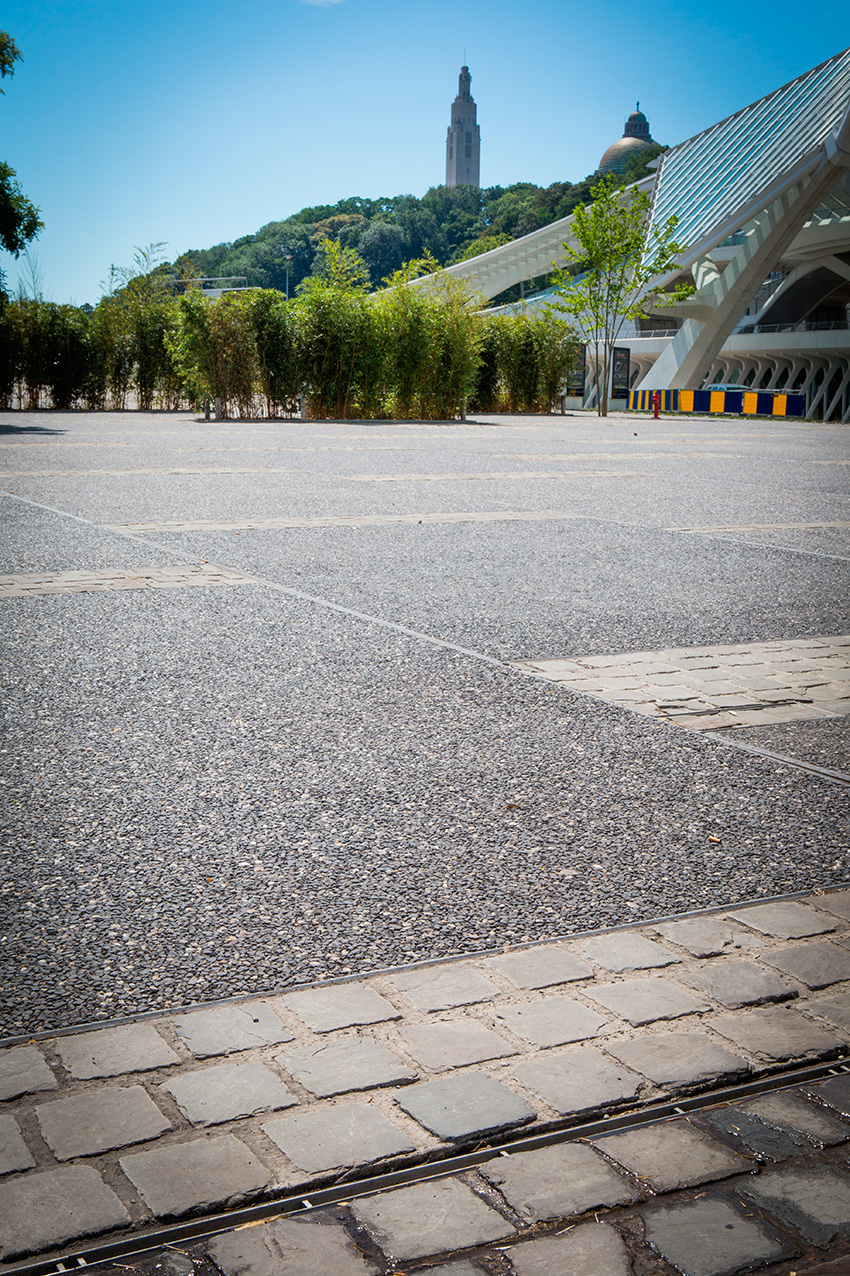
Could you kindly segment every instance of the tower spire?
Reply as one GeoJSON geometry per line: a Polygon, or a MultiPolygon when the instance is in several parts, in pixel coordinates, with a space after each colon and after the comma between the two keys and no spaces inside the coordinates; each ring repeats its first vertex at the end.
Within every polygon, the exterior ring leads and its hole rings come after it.
{"type": "Polygon", "coordinates": [[[446,186],[453,186],[461,184],[480,186],[480,131],[477,121],[477,106],[471,95],[471,77],[468,66],[464,63],[460,69],[458,92],[451,109],[451,122],[447,132],[446,149],[446,186]]]}

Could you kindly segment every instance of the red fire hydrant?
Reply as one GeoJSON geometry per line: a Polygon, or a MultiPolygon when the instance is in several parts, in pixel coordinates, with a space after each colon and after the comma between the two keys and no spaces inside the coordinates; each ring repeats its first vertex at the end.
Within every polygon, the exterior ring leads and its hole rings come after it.
{"type": "Polygon", "coordinates": [[[659,391],[655,390],[652,395],[652,401],[654,416],[654,420],[659,418],[660,395],[659,391]]]}

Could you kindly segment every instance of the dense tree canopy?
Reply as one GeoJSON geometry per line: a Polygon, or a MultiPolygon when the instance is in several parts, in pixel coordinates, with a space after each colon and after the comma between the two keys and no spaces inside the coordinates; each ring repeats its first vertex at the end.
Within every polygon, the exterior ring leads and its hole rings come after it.
{"type": "MultiPolygon", "coordinates": [[[[39,211],[23,193],[16,179],[16,172],[7,164],[0,160],[0,247],[16,257],[39,232],[43,225],[39,217],[39,211]]],[[[15,42],[8,33],[0,31],[0,79],[14,75],[15,62],[23,58],[15,42]]],[[[5,275],[0,267],[0,309],[5,299],[5,275]]],[[[0,96],[4,91],[0,87],[0,96]]]]}
{"type": "MultiPolygon", "coordinates": [[[[288,256],[290,293],[321,266],[319,247],[326,239],[357,250],[369,268],[371,287],[378,287],[407,261],[430,254],[439,265],[448,265],[521,236],[570,214],[579,204],[588,203],[594,175],[578,183],[556,183],[544,189],[531,183],[517,183],[508,187],[439,186],[431,188],[422,198],[406,195],[368,199],[353,196],[333,204],[305,208],[285,220],[271,222],[253,234],[206,249],[189,250],[174,262],[179,274],[200,276],[245,276],[249,285],[284,290],[288,256]]],[[[624,185],[646,175],[648,163],[665,148],[656,145],[633,157],[617,183],[624,185]]]]}

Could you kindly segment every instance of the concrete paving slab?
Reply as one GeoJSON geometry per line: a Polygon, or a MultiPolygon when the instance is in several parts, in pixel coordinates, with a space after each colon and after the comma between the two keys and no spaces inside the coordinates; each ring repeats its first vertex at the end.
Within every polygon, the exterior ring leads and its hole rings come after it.
{"type": "MultiPolygon", "coordinates": [[[[772,972],[753,962],[727,958],[705,966],[692,968],[678,974],[683,984],[729,1008],[788,1000],[797,995],[795,989],[772,972]]],[[[850,953],[846,953],[847,959],[850,965],[850,953]]]]}
{"type": "Polygon", "coordinates": [[[598,1036],[609,1030],[606,1018],[568,997],[546,996],[537,1001],[494,1008],[493,1013],[496,1019],[519,1037],[541,1047],[550,1047],[598,1036]]]}
{"type": "Polygon", "coordinates": [[[634,970],[662,967],[678,963],[681,959],[677,954],[647,938],[629,931],[620,931],[591,937],[580,945],[581,952],[598,965],[611,972],[618,973],[634,970]]]}
{"type": "Polygon", "coordinates": [[[182,1216],[256,1195],[270,1183],[272,1176],[268,1170],[241,1141],[230,1135],[211,1138],[198,1137],[188,1142],[160,1147],[120,1158],[119,1166],[154,1214],[163,1219],[182,1216]]]}
{"type": "Polygon", "coordinates": [[[156,1106],[141,1086],[130,1086],[117,1089],[105,1088],[37,1105],[35,1112],[44,1139],[58,1160],[63,1161],[150,1140],[171,1129],[171,1123],[156,1106]]]}
{"type": "Polygon", "coordinates": [[[842,1116],[850,1118],[850,1074],[842,1074],[823,1082],[814,1084],[805,1088],[806,1092],[820,1102],[827,1104],[842,1116]]]}
{"type": "Polygon", "coordinates": [[[19,1046],[0,1051],[0,1100],[10,1100],[25,1094],[57,1089],[59,1084],[41,1052],[34,1046],[19,1046]]]}
{"type": "Polygon", "coordinates": [[[511,1073],[526,1089],[539,1096],[551,1107],[563,1115],[580,1116],[610,1107],[615,1108],[635,1097],[644,1083],[642,1077],[619,1066],[591,1047],[580,1047],[569,1051],[542,1052],[529,1061],[515,1066],[511,1073]]]}
{"type": "Polygon", "coordinates": [[[841,918],[846,921],[850,921],[850,889],[834,891],[829,891],[819,895],[812,896],[807,902],[818,909],[841,918]]]}
{"type": "Polygon", "coordinates": [[[850,1124],[836,1120],[827,1113],[793,1093],[781,1092],[765,1095],[743,1105],[743,1110],[786,1132],[800,1135],[805,1140],[818,1146],[831,1146],[850,1140],[850,1124]]]}
{"type": "Polygon", "coordinates": [[[481,973],[472,967],[461,963],[413,969],[388,976],[388,982],[418,1008],[424,1011],[444,1010],[488,1000],[498,992],[497,987],[481,973]]]}
{"type": "Polygon", "coordinates": [[[56,1039],[56,1050],[71,1076],[80,1079],[89,1079],[116,1076],[178,1064],[181,1060],[150,1023],[137,1023],[124,1026],[102,1029],[56,1039]]]}
{"type": "Polygon", "coordinates": [[[283,1043],[293,1039],[293,1035],[283,1025],[270,1006],[263,1002],[254,1002],[241,1006],[225,1006],[196,1011],[172,1019],[173,1026],[183,1042],[197,1059],[246,1050],[265,1045],[283,1043]]]}
{"type": "Polygon", "coordinates": [[[657,1085],[675,1089],[685,1088],[712,1080],[720,1080],[745,1074],[749,1071],[749,1064],[740,1056],[730,1051],[704,1033],[663,1031],[635,1038],[606,1042],[606,1052],[634,1071],[646,1077],[657,1085]]]}
{"type": "Polygon", "coordinates": [[[773,1214],[777,1219],[799,1231],[808,1241],[822,1249],[838,1238],[850,1237],[850,1175],[822,1167],[807,1167],[803,1169],[785,1168],[764,1172],[753,1181],[739,1187],[741,1195],[773,1214]]]}
{"type": "Polygon", "coordinates": [[[426,1276],[426,1271],[428,1276],[482,1276],[482,1268],[466,1260],[424,1269],[418,1269],[412,1276],[426,1276]]]}
{"type": "Polygon", "coordinates": [[[277,1110],[296,1105],[298,1101],[280,1079],[264,1065],[257,1061],[238,1064],[225,1064],[186,1072],[160,1087],[172,1096],[181,1111],[193,1125],[213,1125],[271,1110],[277,1110]]]}
{"type": "Polygon", "coordinates": [[[721,915],[716,917],[692,918],[660,924],[652,928],[661,936],[683,947],[694,956],[704,958],[751,948],[760,941],[751,932],[721,915]]]}
{"type": "Polygon", "coordinates": [[[480,1073],[462,1073],[455,1076],[414,1085],[398,1094],[395,1100],[401,1108],[432,1133],[447,1141],[455,1142],[525,1125],[534,1120],[537,1114],[521,1097],[490,1077],[480,1073]]]}
{"type": "Polygon", "coordinates": [[[749,906],[729,912],[729,917],[767,935],[782,939],[790,939],[825,933],[836,929],[837,923],[803,904],[785,901],[749,906]]]}
{"type": "Polygon", "coordinates": [[[280,999],[282,1004],[295,1013],[313,1031],[323,1033],[346,1027],[382,1022],[401,1018],[400,1012],[370,986],[356,983],[341,984],[307,989],[288,994],[280,999]]]}
{"type": "Polygon", "coordinates": [[[850,980],[850,950],[834,943],[820,942],[794,946],[786,949],[773,950],[762,958],[766,963],[798,980],[811,989],[821,989],[840,982],[850,980]]]}
{"type": "Polygon", "coordinates": [[[807,1014],[824,1020],[840,1029],[850,1038],[850,992],[825,997],[807,1000],[800,1003],[800,1008],[805,1010],[807,1014]]]}
{"type": "Polygon", "coordinates": [[[516,986],[523,989],[538,989],[589,978],[593,975],[592,967],[572,953],[553,945],[544,945],[527,950],[506,954],[488,959],[486,964],[507,978],[516,986]]]}
{"type": "Polygon", "coordinates": [[[655,1250],[685,1276],[724,1276],[795,1256],[798,1251],[785,1237],[752,1216],[746,1217],[738,1206],[729,1201],[715,1198],[685,1202],[654,1208],[645,1212],[646,1239],[655,1250]]]}
{"type": "Polygon", "coordinates": [[[592,1139],[590,1144],[647,1183],[654,1192],[671,1191],[748,1172],[753,1168],[753,1163],[710,1138],[685,1121],[670,1121],[592,1139]]]}
{"type": "Polygon", "coordinates": [[[350,1037],[286,1051],[275,1056],[275,1061],[306,1089],[321,1098],[343,1093],[414,1081],[418,1079],[418,1074],[388,1049],[368,1037],[350,1037]]]}
{"type": "Polygon", "coordinates": [[[794,1010],[777,1007],[743,1011],[733,1015],[718,1015],[711,1020],[711,1027],[743,1049],[755,1055],[774,1060],[827,1056],[841,1049],[844,1043],[840,1037],[816,1025],[794,1010]]]}
{"type": "Polygon", "coordinates": [[[582,1224],[563,1236],[542,1237],[507,1249],[516,1276],[564,1276],[571,1273],[599,1276],[631,1276],[633,1271],[632,1262],[622,1237],[611,1224],[600,1222],[582,1224]]]}
{"type": "Polygon", "coordinates": [[[627,1204],[640,1199],[639,1193],[623,1175],[618,1173],[592,1148],[576,1143],[563,1143],[531,1151],[496,1157],[480,1167],[481,1173],[499,1189],[512,1208],[529,1223],[584,1214],[590,1210],[627,1204]]]}
{"type": "Polygon", "coordinates": [[[71,1166],[10,1180],[0,1185],[0,1257],[7,1260],[37,1253],[66,1242],[100,1234],[130,1224],[130,1218],[122,1203],[93,1168],[86,1166],[71,1166]]]}
{"type": "Polygon", "coordinates": [[[741,1105],[731,1104],[703,1112],[700,1116],[700,1124],[712,1132],[729,1138],[734,1146],[761,1159],[779,1162],[811,1150],[811,1145],[801,1135],[783,1130],[748,1111],[741,1105]]]}
{"type": "Polygon", "coordinates": [[[624,980],[618,983],[586,990],[587,996],[635,1027],[659,1020],[676,1018],[686,1015],[708,1010],[710,1006],[669,981],[658,976],[641,979],[624,980]]]}
{"type": "Polygon", "coordinates": [[[399,1262],[503,1240],[516,1234],[514,1227],[476,1196],[469,1187],[454,1178],[396,1189],[375,1196],[355,1199],[351,1207],[354,1215],[388,1259],[399,1262]]]}
{"type": "Polygon", "coordinates": [[[412,1024],[399,1030],[399,1036],[405,1050],[418,1063],[429,1070],[437,1072],[516,1054],[517,1049],[477,1020],[468,1017],[460,1020],[422,1024],[412,1024]]]}
{"type": "Polygon", "coordinates": [[[264,1123],[262,1129],[296,1167],[310,1174],[373,1164],[380,1160],[416,1150],[415,1145],[379,1110],[367,1104],[341,1103],[332,1107],[293,1114],[264,1123]]]}
{"type": "Polygon", "coordinates": [[[11,1115],[3,1114],[0,1118],[0,1175],[4,1175],[33,1168],[36,1164],[32,1154],[23,1139],[18,1124],[11,1115]]]}
{"type": "Polygon", "coordinates": [[[333,1222],[302,1219],[278,1219],[269,1223],[224,1234],[210,1240],[206,1251],[224,1276],[370,1276],[378,1271],[376,1266],[366,1258],[341,1226],[333,1222]]]}

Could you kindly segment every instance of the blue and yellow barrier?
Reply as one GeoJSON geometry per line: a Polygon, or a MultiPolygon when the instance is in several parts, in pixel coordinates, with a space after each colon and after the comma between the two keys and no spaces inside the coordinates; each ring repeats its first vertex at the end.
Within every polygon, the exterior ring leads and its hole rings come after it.
{"type": "MultiPolygon", "coordinates": [[[[803,417],[805,410],[805,395],[753,391],[663,390],[658,392],[660,397],[659,411],[706,414],[730,413],[748,415],[770,415],[786,417],[803,417]]],[[[629,391],[628,409],[653,412],[652,390],[629,391]]]]}

